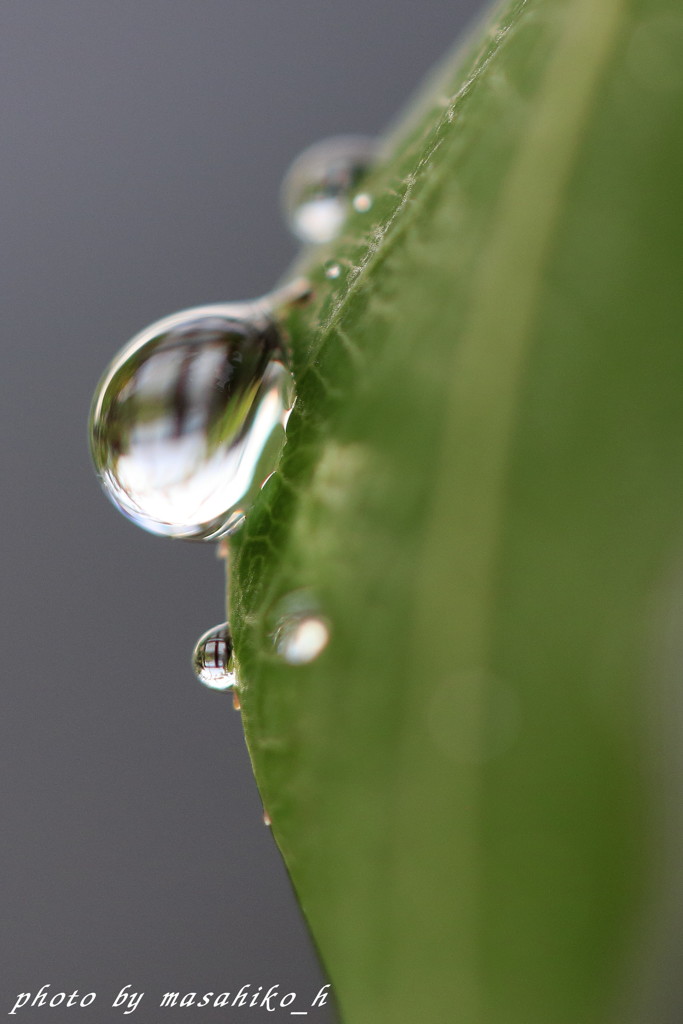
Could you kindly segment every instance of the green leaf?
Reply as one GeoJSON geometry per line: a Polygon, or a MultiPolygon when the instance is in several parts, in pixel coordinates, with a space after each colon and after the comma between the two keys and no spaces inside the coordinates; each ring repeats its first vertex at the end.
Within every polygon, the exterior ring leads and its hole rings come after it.
{"type": "Polygon", "coordinates": [[[676,619],[681,604],[683,359],[683,12],[675,0],[513,0],[445,74],[389,145],[386,159],[363,186],[375,199],[369,213],[353,215],[333,249],[304,256],[317,299],[289,317],[298,393],[282,461],[234,546],[231,606],[246,735],[264,804],[347,1023],[560,1024],[661,1019],[678,982],[666,939],[676,918],[674,877],[682,846],[677,786],[674,688],[682,659],[676,619]],[[301,591],[313,595],[331,630],[328,646],[310,665],[286,665],[272,645],[279,601],[301,591]],[[322,269],[330,257],[343,269],[334,281],[322,269]]]}

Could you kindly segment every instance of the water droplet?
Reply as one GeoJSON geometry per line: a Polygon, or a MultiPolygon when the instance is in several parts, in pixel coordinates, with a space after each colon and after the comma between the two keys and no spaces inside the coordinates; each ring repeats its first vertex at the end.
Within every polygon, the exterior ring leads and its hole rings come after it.
{"type": "Polygon", "coordinates": [[[233,708],[236,712],[241,710],[241,703],[238,691],[236,687],[232,690],[233,708]]]}
{"type": "Polygon", "coordinates": [[[316,659],[325,647],[329,639],[329,629],[327,624],[323,619],[313,615],[292,616],[283,622],[278,632],[276,640],[276,650],[284,659],[289,664],[297,665],[306,664],[316,659]]]}
{"type": "Polygon", "coordinates": [[[314,661],[326,647],[330,637],[330,629],[327,621],[320,613],[309,591],[299,591],[289,595],[278,603],[272,617],[274,627],[271,634],[275,651],[283,660],[292,665],[303,665],[314,661]]]}
{"type": "Polygon", "coordinates": [[[291,229],[301,240],[311,243],[326,243],[337,237],[347,214],[350,196],[376,157],[377,143],[374,139],[360,136],[339,136],[319,142],[308,148],[294,161],[283,182],[282,192],[285,215],[291,229]]]}
{"type": "Polygon", "coordinates": [[[264,808],[263,813],[263,822],[266,827],[271,827],[272,823],[271,819],[266,810],[264,808]]]}
{"type": "Polygon", "coordinates": [[[325,265],[325,275],[328,279],[335,280],[341,276],[342,268],[338,262],[330,262],[325,265]]]}
{"type": "Polygon", "coordinates": [[[367,193],[359,193],[354,197],[352,205],[357,212],[361,213],[368,212],[372,206],[372,197],[367,193]]]}
{"type": "Polygon", "coordinates": [[[291,380],[283,344],[267,299],[241,304],[222,304],[193,308],[159,320],[133,338],[112,362],[96,392],[90,418],[91,451],[98,475],[109,498],[131,520],[153,533],[188,539],[212,540],[233,532],[238,527],[265,477],[273,470],[284,438],[283,415],[291,403],[291,380]]]}
{"type": "Polygon", "coordinates": [[[202,635],[195,646],[192,659],[193,670],[198,680],[209,688],[221,691],[232,689],[236,686],[236,678],[234,670],[232,637],[227,623],[223,623],[218,626],[212,628],[202,635]]]}

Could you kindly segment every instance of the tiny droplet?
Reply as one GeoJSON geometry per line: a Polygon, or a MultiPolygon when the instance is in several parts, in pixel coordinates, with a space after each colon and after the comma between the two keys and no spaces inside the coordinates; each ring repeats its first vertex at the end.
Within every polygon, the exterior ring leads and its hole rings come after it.
{"type": "Polygon", "coordinates": [[[266,810],[264,808],[263,815],[263,822],[265,826],[269,827],[273,824],[272,823],[271,819],[266,810]]]}
{"type": "Polygon", "coordinates": [[[239,694],[237,688],[235,687],[232,692],[233,706],[234,711],[241,711],[241,704],[239,694]]]}
{"type": "Polygon", "coordinates": [[[314,661],[326,647],[330,637],[330,629],[327,621],[320,613],[309,591],[302,590],[292,593],[278,603],[271,617],[273,627],[271,635],[275,651],[284,661],[291,665],[303,665],[314,661]]]}
{"type": "Polygon", "coordinates": [[[192,659],[193,669],[198,680],[206,686],[212,689],[222,691],[233,689],[237,683],[234,666],[232,637],[227,623],[222,623],[203,634],[195,646],[192,659]]]}
{"type": "Polygon", "coordinates": [[[329,279],[334,280],[338,279],[341,275],[341,267],[339,263],[335,262],[331,262],[325,265],[325,276],[329,279]]]}
{"type": "Polygon", "coordinates": [[[361,213],[368,212],[372,206],[372,197],[367,193],[359,193],[354,197],[352,205],[357,212],[361,213]]]}
{"type": "Polygon", "coordinates": [[[308,148],[294,161],[283,182],[282,200],[286,218],[293,233],[304,242],[319,244],[330,242],[339,234],[347,214],[351,194],[376,158],[377,140],[360,136],[339,136],[319,142],[308,148]]]}
{"type": "Polygon", "coordinates": [[[90,416],[91,452],[99,478],[108,497],[128,518],[152,533],[187,539],[213,540],[231,533],[240,525],[263,480],[273,469],[284,439],[283,417],[292,400],[292,387],[285,347],[266,298],[250,303],[198,307],[166,317],[139,333],[114,359],[97,389],[90,416]]]}

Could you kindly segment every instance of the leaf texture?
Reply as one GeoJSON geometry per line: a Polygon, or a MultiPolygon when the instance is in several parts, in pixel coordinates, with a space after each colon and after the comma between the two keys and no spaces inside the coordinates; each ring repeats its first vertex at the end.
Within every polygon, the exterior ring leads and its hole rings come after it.
{"type": "Polygon", "coordinates": [[[468,1024],[550,1024],[663,1019],[676,1002],[675,969],[667,974],[667,873],[680,854],[671,749],[672,669],[678,649],[675,631],[663,629],[679,605],[683,494],[682,462],[683,14],[673,0],[516,0],[503,6],[388,146],[386,158],[363,185],[374,199],[369,213],[352,215],[331,249],[305,254],[302,265],[317,288],[315,302],[289,316],[298,395],[281,463],[234,545],[230,604],[247,740],[264,803],[347,1024],[462,1021],[468,1024]],[[293,666],[277,655],[272,637],[282,600],[294,593],[311,594],[330,627],[330,643],[312,664],[293,666]],[[330,258],[342,269],[336,281],[323,273],[330,258]]]}

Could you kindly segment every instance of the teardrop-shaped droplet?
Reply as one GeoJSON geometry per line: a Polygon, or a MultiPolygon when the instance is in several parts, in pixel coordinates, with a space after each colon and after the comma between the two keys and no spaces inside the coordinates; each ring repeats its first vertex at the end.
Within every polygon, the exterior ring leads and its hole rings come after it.
{"type": "Polygon", "coordinates": [[[228,623],[224,623],[209,630],[200,637],[195,646],[192,659],[193,670],[198,680],[209,688],[221,691],[232,689],[236,686],[236,676],[234,670],[232,639],[228,623]]]}
{"type": "Polygon", "coordinates": [[[273,625],[271,635],[275,653],[292,666],[307,664],[315,660],[326,647],[330,637],[329,623],[321,613],[309,591],[301,590],[288,595],[277,604],[270,617],[273,625]]]}
{"type": "Polygon", "coordinates": [[[159,320],[133,338],[113,361],[96,391],[90,418],[91,451],[97,471],[107,495],[126,516],[153,533],[181,538],[210,540],[230,533],[238,526],[265,477],[273,470],[284,438],[283,415],[291,403],[291,377],[286,365],[285,349],[266,300],[251,303],[210,305],[187,310],[159,320]]]}
{"type": "Polygon", "coordinates": [[[373,163],[377,150],[377,140],[360,136],[340,136],[321,141],[308,148],[295,160],[284,179],[282,191],[285,216],[292,232],[304,242],[325,243],[334,239],[339,233],[349,209],[351,198],[359,181],[373,163]]]}

